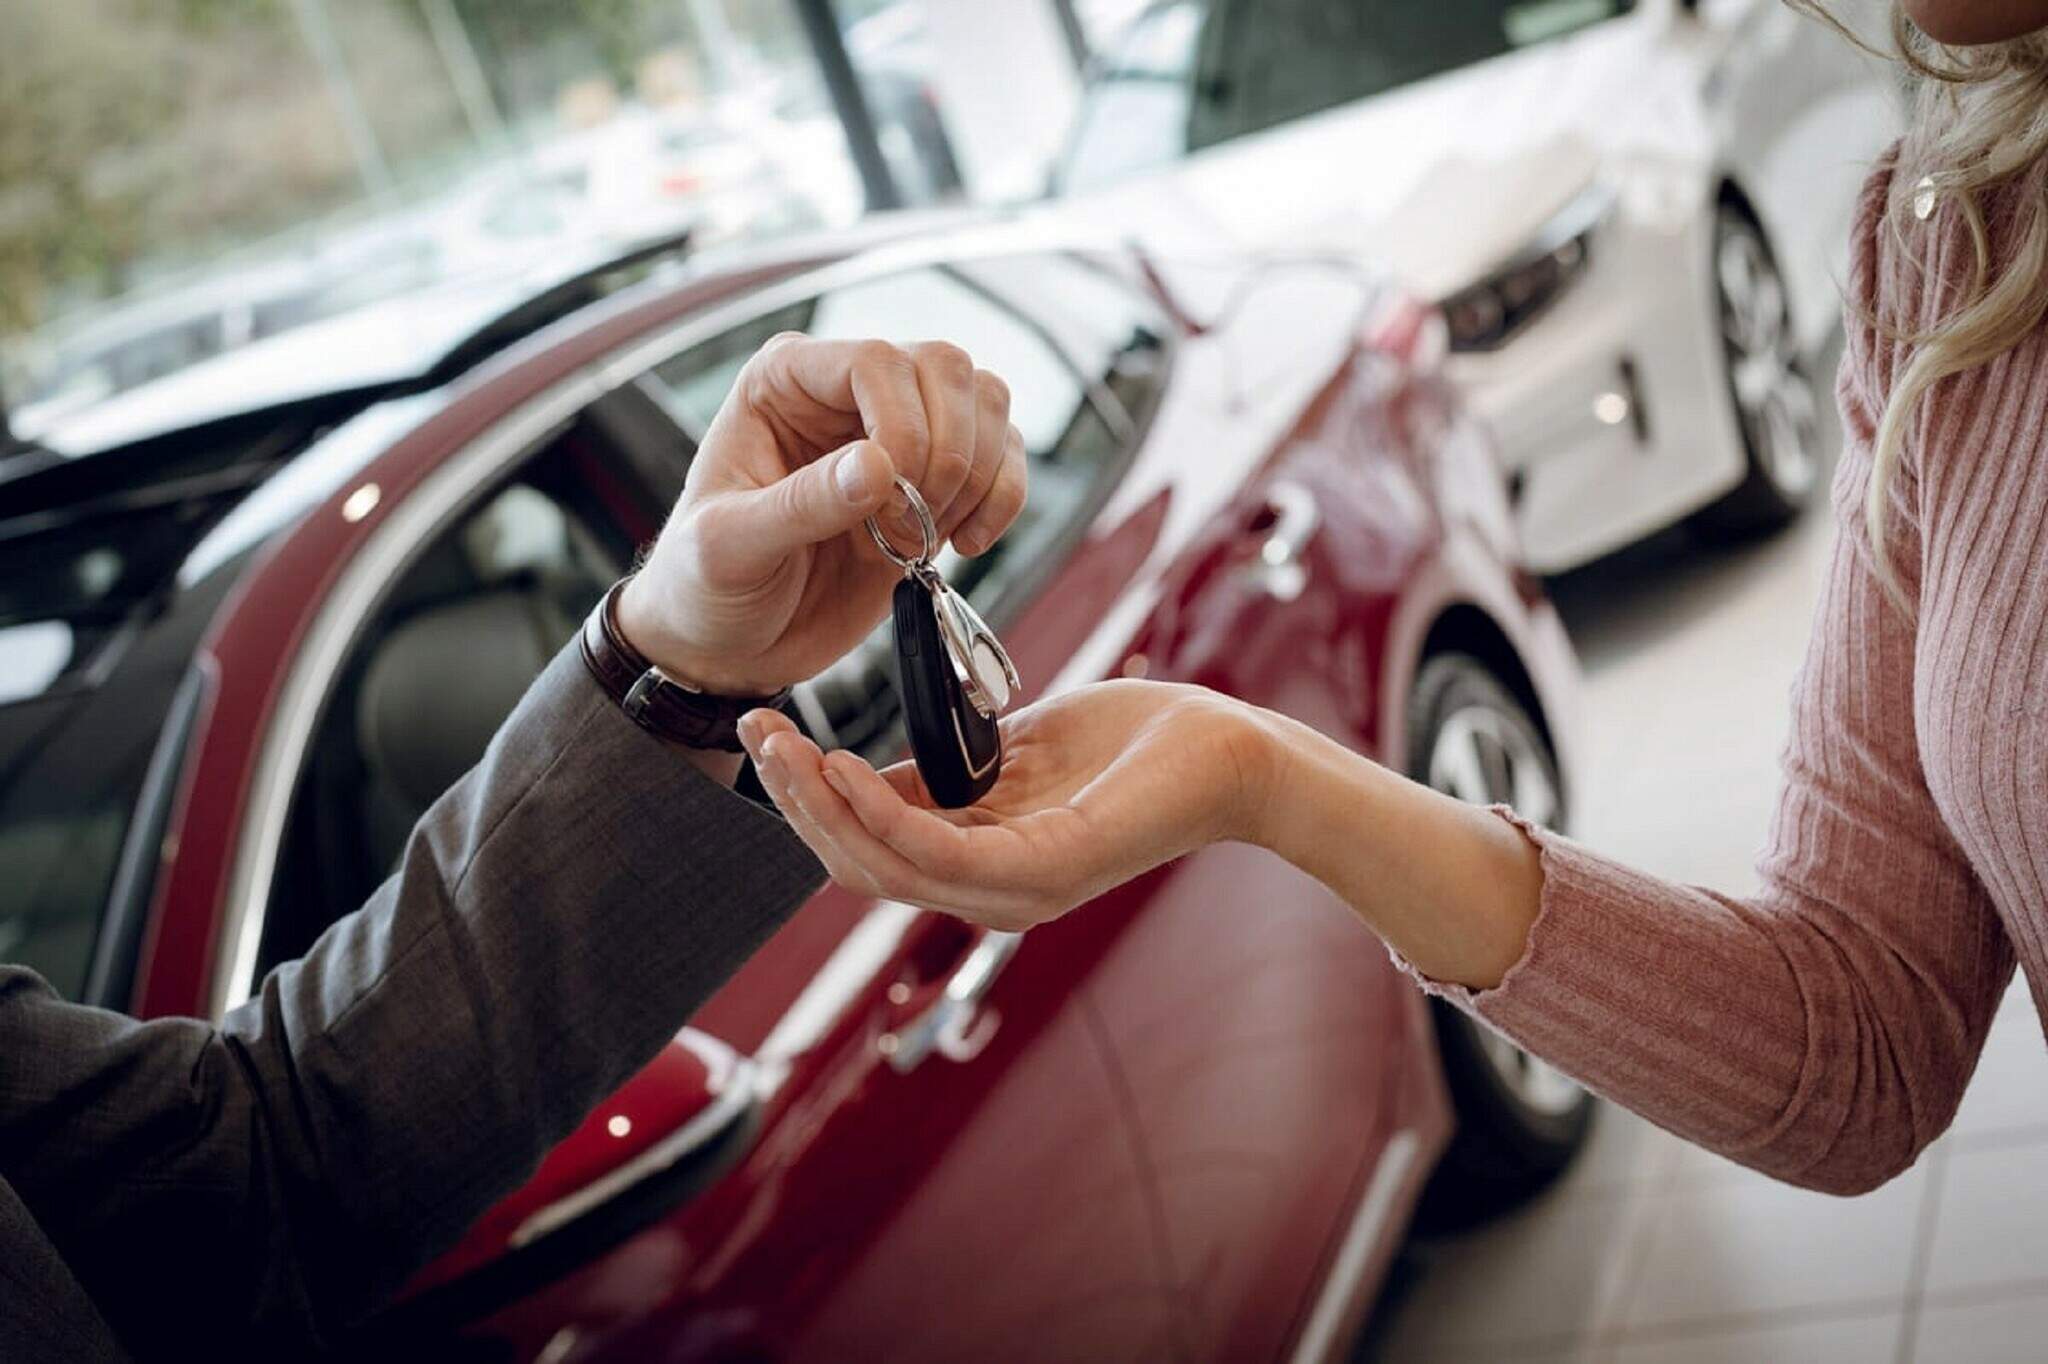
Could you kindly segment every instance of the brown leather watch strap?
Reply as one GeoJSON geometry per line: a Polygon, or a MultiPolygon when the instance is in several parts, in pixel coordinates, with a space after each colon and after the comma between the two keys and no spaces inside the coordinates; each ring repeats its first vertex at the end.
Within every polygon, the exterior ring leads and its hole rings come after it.
{"type": "Polygon", "coordinates": [[[771,696],[731,697],[707,694],[666,674],[629,643],[617,626],[616,601],[627,579],[611,587],[586,620],[580,634],[580,652],[593,677],[634,722],[655,735],[690,748],[737,752],[744,751],[736,730],[739,718],[757,708],[779,709],[788,701],[789,690],[771,696]]]}

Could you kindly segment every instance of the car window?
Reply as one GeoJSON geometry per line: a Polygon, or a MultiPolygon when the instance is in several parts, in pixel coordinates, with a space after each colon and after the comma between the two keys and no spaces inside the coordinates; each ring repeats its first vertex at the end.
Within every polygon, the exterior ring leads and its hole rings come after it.
{"type": "Polygon", "coordinates": [[[1634,0],[1430,0],[1426,3],[1357,4],[1354,0],[1222,0],[1203,39],[1189,133],[1190,148],[1199,149],[1565,35],[1632,10],[1634,0]]]}
{"type": "Polygon", "coordinates": [[[804,330],[811,321],[816,301],[807,299],[767,313],[699,345],[654,369],[649,386],[695,446],[702,438],[745,364],[768,340],[782,332],[804,330]]]}
{"type": "Polygon", "coordinates": [[[630,561],[634,544],[598,490],[622,486],[604,473],[619,463],[581,422],[529,460],[468,513],[433,537],[391,587],[338,671],[294,793],[262,938],[258,973],[302,953],[330,922],[358,906],[395,867],[414,823],[441,794],[481,758],[489,740],[528,687],[630,561]]]}
{"type": "MultiPolygon", "coordinates": [[[[909,270],[848,285],[782,308],[676,356],[653,370],[649,384],[686,430],[699,435],[753,349],[776,332],[795,329],[823,338],[879,337],[901,343],[943,338],[965,347],[979,365],[1001,375],[1012,389],[1012,414],[1031,458],[1031,498],[1017,525],[993,551],[969,561],[946,549],[939,562],[948,579],[999,627],[1056,566],[1066,541],[1085,527],[1135,440],[1130,413],[1148,411],[1160,379],[1165,326],[1142,297],[1086,261],[1056,254],[1031,254],[909,270]]],[[[891,649],[886,627],[799,692],[803,721],[822,742],[889,757],[899,745],[896,698],[888,680],[891,649]]]]}
{"type": "Polygon", "coordinates": [[[1188,150],[1193,70],[1198,42],[1209,7],[1205,0],[1176,0],[1149,11],[1132,24],[1105,60],[1091,71],[1085,98],[1060,177],[1060,189],[1070,192],[1092,189],[1176,159],[1188,150]]]}

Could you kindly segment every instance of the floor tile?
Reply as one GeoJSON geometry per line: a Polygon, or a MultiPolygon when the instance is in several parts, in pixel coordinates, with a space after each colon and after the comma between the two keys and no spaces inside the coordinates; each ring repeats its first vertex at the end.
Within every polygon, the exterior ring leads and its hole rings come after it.
{"type": "Polygon", "coordinates": [[[1748,1173],[1668,1193],[1648,1241],[1648,1251],[1623,1315],[1624,1330],[1794,1309],[1869,1306],[1882,1310],[1899,1302],[1907,1290],[1927,1175],[1924,1166],[1861,1198],[1841,1199],[1797,1189],[1748,1173]]]}
{"type": "Polygon", "coordinates": [[[1612,1104],[1601,1104],[1587,1146],[1553,1191],[1552,1198],[1654,1188],[1663,1185],[1686,1143],[1631,1112],[1612,1104]]]}
{"type": "Polygon", "coordinates": [[[1913,1357],[1917,1364],[2037,1364],[2048,1356],[2048,1296],[2036,1296],[1968,1304],[1926,1305],[1920,1310],[1913,1357]]]}
{"type": "Polygon", "coordinates": [[[1476,1232],[1410,1249],[1412,1279],[1396,1302],[1385,1304],[1395,1315],[1375,1332],[1382,1343],[1376,1357],[1390,1362],[1446,1355],[1460,1359],[1567,1351],[1574,1340],[1591,1336],[1611,1312],[1628,1259],[1630,1241],[1638,1238],[1641,1199],[1622,1195],[1605,1197],[1546,1198],[1522,1212],[1476,1232]]]}
{"type": "Polygon", "coordinates": [[[1675,1155],[1666,1172],[1662,1187],[1673,1190],[1714,1183],[1750,1183],[1762,1178],[1758,1173],[1727,1158],[1690,1143],[1680,1143],[1681,1148],[1675,1155]]]}
{"type": "Polygon", "coordinates": [[[1608,1358],[1615,1364],[1792,1364],[1890,1364],[1905,1322],[1901,1311],[1876,1315],[1748,1326],[1648,1339],[1622,1339],[1608,1358]]]}
{"type": "Polygon", "coordinates": [[[2024,984],[2017,982],[2005,998],[1952,1129],[1960,1144],[1969,1145],[1972,1140],[2030,1128],[2048,1129],[2048,1048],[2038,1016],[2024,984]]]}
{"type": "MultiPolygon", "coordinates": [[[[1929,1295],[2048,1278],[2048,1142],[1982,1149],[1956,1148],[1946,1160],[1925,1286],[1929,1295]]],[[[2041,1355],[2048,1359],[2048,1342],[2041,1355]]]]}

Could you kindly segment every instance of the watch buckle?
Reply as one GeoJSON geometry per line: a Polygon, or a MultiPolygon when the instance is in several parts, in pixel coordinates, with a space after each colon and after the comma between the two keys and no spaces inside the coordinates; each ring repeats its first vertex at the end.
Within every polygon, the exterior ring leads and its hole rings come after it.
{"type": "Polygon", "coordinates": [[[625,714],[636,723],[644,723],[643,717],[663,685],[672,686],[682,691],[695,693],[697,689],[690,687],[665,673],[659,666],[651,665],[635,680],[620,703],[625,714]]]}

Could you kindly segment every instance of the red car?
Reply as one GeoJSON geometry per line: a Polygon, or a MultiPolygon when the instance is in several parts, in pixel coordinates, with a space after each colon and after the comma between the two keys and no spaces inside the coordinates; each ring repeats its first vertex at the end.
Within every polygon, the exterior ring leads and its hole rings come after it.
{"type": "MultiPolygon", "coordinates": [[[[1031,506],[996,553],[946,568],[1004,636],[1033,696],[1120,674],[1198,682],[1286,712],[1457,795],[1560,819],[1574,667],[1559,621],[1516,556],[1490,443],[1428,363],[1430,320],[1330,262],[1163,262],[1003,223],[803,248],[636,286],[476,364],[460,349],[373,386],[224,420],[90,458],[0,465],[0,650],[28,663],[0,672],[0,943],[74,995],[150,1014],[220,1015],[380,882],[417,815],[479,756],[496,722],[657,525],[743,359],[775,332],[950,338],[1007,379],[1033,462],[1031,506]]],[[[1523,1197],[1565,1165],[1592,1116],[1586,1094],[1454,1012],[1431,1008],[1330,893],[1259,850],[1226,844],[1192,855],[1021,939],[828,888],[668,1048],[418,1282],[377,1331],[379,1349],[486,1360],[1323,1358],[1346,1347],[1415,1208],[1453,1220],[1523,1197]]],[[[879,638],[799,691],[795,709],[819,740],[887,758],[902,746],[879,638]]]]}

